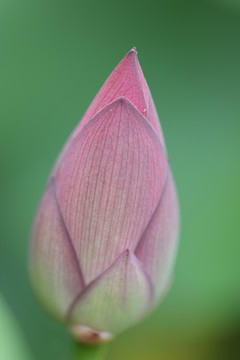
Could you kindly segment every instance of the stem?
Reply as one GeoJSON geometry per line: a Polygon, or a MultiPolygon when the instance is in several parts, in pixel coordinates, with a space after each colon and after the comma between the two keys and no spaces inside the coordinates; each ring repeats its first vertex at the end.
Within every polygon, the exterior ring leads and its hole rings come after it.
{"type": "Polygon", "coordinates": [[[101,360],[105,359],[106,351],[106,345],[89,345],[78,342],[76,342],[75,360],[101,360]]]}

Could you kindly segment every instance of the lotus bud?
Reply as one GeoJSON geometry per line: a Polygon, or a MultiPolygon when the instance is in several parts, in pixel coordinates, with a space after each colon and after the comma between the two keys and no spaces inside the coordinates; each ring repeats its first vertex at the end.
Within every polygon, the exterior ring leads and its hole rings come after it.
{"type": "Polygon", "coordinates": [[[56,163],[37,212],[33,228],[30,261],[31,276],[34,289],[40,301],[52,316],[65,324],[78,340],[90,343],[96,343],[108,340],[116,334],[138,322],[156,303],[164,294],[172,277],[172,271],[176,250],[179,224],[178,201],[160,124],[151,94],[138,61],[135,47],[126,55],[106,81],[66,144],[56,163]]]}

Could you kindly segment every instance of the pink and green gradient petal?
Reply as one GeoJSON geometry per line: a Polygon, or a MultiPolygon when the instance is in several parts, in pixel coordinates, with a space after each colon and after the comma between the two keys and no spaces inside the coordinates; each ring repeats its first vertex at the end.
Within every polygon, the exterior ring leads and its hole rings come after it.
{"type": "Polygon", "coordinates": [[[76,296],[83,288],[83,283],[81,271],[79,264],[68,233],[63,222],[55,196],[54,182],[51,181],[43,197],[36,216],[32,237],[31,256],[31,275],[35,290],[38,296],[44,305],[53,316],[62,320],[66,314],[71,303],[76,296]]]}
{"type": "Polygon", "coordinates": [[[135,253],[138,258],[142,263],[144,268],[149,275],[153,283],[156,297],[158,298],[164,295],[166,289],[171,280],[176,252],[179,229],[179,214],[178,201],[175,186],[171,172],[169,168],[166,182],[158,206],[137,247],[135,253]]]}
{"type": "MultiPolygon", "coordinates": [[[[152,299],[152,288],[148,278],[141,265],[135,256],[131,251],[126,250],[103,274],[90,284],[80,296],[76,300],[72,307],[69,317],[69,325],[72,331],[78,336],[78,323],[86,327],[98,332],[99,334],[108,332],[110,337],[135,323],[147,312],[152,299]]],[[[84,336],[80,332],[79,336],[84,336]]]]}

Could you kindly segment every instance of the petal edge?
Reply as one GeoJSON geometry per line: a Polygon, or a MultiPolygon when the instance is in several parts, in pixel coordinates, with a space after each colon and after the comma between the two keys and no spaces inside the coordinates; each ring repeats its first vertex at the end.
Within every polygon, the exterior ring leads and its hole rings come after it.
{"type": "Polygon", "coordinates": [[[70,304],[83,287],[83,281],[76,256],[72,247],[60,215],[55,196],[53,180],[51,182],[45,192],[38,210],[35,220],[32,237],[30,262],[30,266],[32,281],[35,290],[46,309],[54,316],[60,320],[63,320],[70,304]]]}

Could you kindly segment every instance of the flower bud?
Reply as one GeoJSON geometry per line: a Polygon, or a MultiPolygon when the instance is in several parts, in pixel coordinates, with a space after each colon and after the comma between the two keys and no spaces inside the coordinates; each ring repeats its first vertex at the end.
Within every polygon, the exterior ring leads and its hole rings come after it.
{"type": "Polygon", "coordinates": [[[37,212],[33,229],[31,252],[31,272],[32,282],[39,299],[45,307],[55,318],[64,323],[79,340],[91,343],[101,342],[109,339],[119,332],[139,321],[163,295],[171,279],[177,243],[179,220],[177,195],[167,156],[162,132],[152,97],[137,58],[136,50],[132,49],[118,65],[102,87],[81,121],[67,142],[57,161],[37,212]]]}

